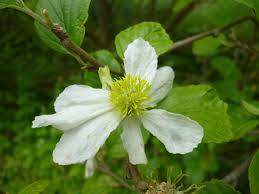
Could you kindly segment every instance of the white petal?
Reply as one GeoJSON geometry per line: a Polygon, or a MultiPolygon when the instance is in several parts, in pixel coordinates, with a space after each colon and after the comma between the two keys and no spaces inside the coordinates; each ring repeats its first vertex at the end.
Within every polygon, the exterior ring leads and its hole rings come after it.
{"type": "Polygon", "coordinates": [[[153,81],[150,96],[151,94],[152,100],[152,104],[153,106],[164,98],[165,98],[169,91],[171,90],[174,78],[174,72],[172,68],[167,66],[163,67],[162,67],[157,70],[155,77],[153,81]]]}
{"type": "Polygon", "coordinates": [[[71,164],[83,162],[95,156],[97,152],[104,143],[112,131],[116,129],[119,124],[121,120],[120,116],[115,111],[107,112],[100,116],[90,120],[86,123],[79,127],[65,132],[57,144],[55,149],[53,153],[53,158],[54,162],[59,163],[57,164],[64,165],[71,164]]]}
{"type": "Polygon", "coordinates": [[[82,85],[72,85],[68,87],[57,97],[57,98],[54,104],[55,108],[55,111],[58,112],[62,111],[64,109],[74,105],[84,105],[99,104],[106,103],[108,98],[109,98],[109,93],[107,90],[99,89],[95,89],[88,86],[82,85]]]}
{"type": "Polygon", "coordinates": [[[92,177],[94,173],[95,169],[95,161],[94,157],[89,159],[88,159],[86,163],[85,170],[85,177],[88,178],[92,177]]]}
{"type": "Polygon", "coordinates": [[[139,38],[135,40],[130,44],[129,44],[124,54],[124,63],[126,75],[137,75],[151,83],[155,76],[156,71],[157,67],[157,59],[158,57],[154,48],[146,41],[141,38],[139,38]]]}
{"type": "Polygon", "coordinates": [[[151,132],[155,136],[164,144],[169,153],[174,153],[184,154],[190,152],[201,143],[203,135],[203,128],[196,122],[185,116],[178,114],[168,112],[164,110],[154,109],[147,112],[140,118],[145,128],[151,132]]]}
{"type": "Polygon", "coordinates": [[[136,164],[145,164],[148,162],[147,161],[144,149],[144,144],[142,135],[140,127],[140,122],[137,118],[131,117],[129,117],[125,119],[122,124],[123,128],[123,132],[121,135],[124,147],[128,153],[130,162],[135,165],[136,164]]]}
{"type": "Polygon", "coordinates": [[[107,99],[105,104],[81,105],[77,105],[66,108],[56,114],[48,115],[37,116],[33,122],[32,128],[34,128],[46,126],[51,125],[54,127],[63,131],[68,131],[66,130],[72,129],[86,122],[91,119],[96,117],[106,112],[113,110],[113,108],[109,101],[107,99]]]}

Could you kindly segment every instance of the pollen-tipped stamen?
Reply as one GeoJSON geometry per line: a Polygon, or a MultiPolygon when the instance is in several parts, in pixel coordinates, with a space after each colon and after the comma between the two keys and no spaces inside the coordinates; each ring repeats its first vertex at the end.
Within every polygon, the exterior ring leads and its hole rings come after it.
{"type": "Polygon", "coordinates": [[[146,103],[151,100],[151,98],[149,94],[149,91],[151,86],[148,81],[142,79],[138,76],[132,76],[128,75],[121,79],[116,81],[112,83],[111,87],[110,100],[113,105],[114,105],[115,109],[119,111],[123,116],[138,116],[142,114],[144,112],[146,103]]]}

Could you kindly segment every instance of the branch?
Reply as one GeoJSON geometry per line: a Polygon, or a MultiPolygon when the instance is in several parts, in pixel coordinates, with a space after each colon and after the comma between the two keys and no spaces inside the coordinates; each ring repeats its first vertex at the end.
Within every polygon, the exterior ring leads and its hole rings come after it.
{"type": "Polygon", "coordinates": [[[169,31],[173,31],[171,30],[184,19],[185,19],[186,16],[193,10],[194,10],[197,5],[203,1],[201,0],[193,0],[188,4],[174,17],[172,19],[169,23],[167,27],[168,32],[169,31]]]}
{"type": "Polygon", "coordinates": [[[111,177],[115,180],[121,185],[125,188],[126,188],[132,191],[136,191],[135,189],[124,180],[112,172],[108,166],[106,164],[102,163],[103,164],[99,164],[97,167],[97,171],[98,170],[103,173],[111,177]]]}
{"type": "Polygon", "coordinates": [[[255,130],[248,133],[251,135],[259,135],[259,129],[255,129],[255,130]]]}
{"type": "Polygon", "coordinates": [[[112,23],[111,25],[112,18],[111,20],[111,15],[109,7],[109,2],[108,4],[107,0],[98,0],[96,1],[97,5],[98,17],[99,22],[102,34],[101,38],[105,46],[108,46],[110,41],[111,33],[111,29],[112,23]]]}
{"type": "Polygon", "coordinates": [[[91,64],[98,69],[99,67],[104,66],[99,61],[94,58],[83,49],[81,48],[71,41],[67,33],[67,32],[64,31],[63,27],[62,27],[58,24],[53,24],[52,31],[59,39],[61,43],[64,47],[65,48],[69,51],[77,55],[83,60],[87,61],[91,64]]]}
{"type": "Polygon", "coordinates": [[[250,158],[249,158],[239,165],[232,171],[223,178],[223,182],[224,181],[227,183],[235,183],[239,178],[247,169],[250,163],[250,158]]]}
{"type": "MultiPolygon", "coordinates": [[[[84,64],[84,61],[86,61],[90,64],[90,68],[93,70],[98,70],[99,68],[100,67],[105,65],[101,63],[101,62],[97,60],[88,53],[83,49],[75,44],[69,37],[67,32],[66,32],[64,28],[57,23],[53,23],[50,18],[46,9],[45,8],[42,12],[42,17],[36,13],[34,12],[24,5],[24,7],[13,6],[12,8],[21,11],[26,14],[30,16],[35,20],[45,27],[53,32],[60,41],[63,47],[67,49],[71,54],[80,64],[84,64]]],[[[121,73],[113,72],[111,73],[121,75],[121,73]]]]}
{"type": "MultiPolygon", "coordinates": [[[[251,156],[247,156],[247,159],[242,163],[235,168],[228,174],[223,178],[223,182],[224,181],[228,183],[236,183],[236,182],[239,178],[248,168],[251,161],[251,156]]],[[[253,156],[259,149],[257,149],[259,148],[255,149],[252,153],[253,156]]]]}
{"type": "Polygon", "coordinates": [[[167,18],[170,17],[171,13],[172,15],[172,10],[173,10],[178,1],[179,0],[172,0],[170,5],[165,13],[167,14],[165,14],[167,18]]]}
{"type": "MultiPolygon", "coordinates": [[[[85,64],[83,67],[83,69],[97,70],[101,67],[106,65],[103,64],[97,60],[93,57],[87,52],[85,50],[78,46],[70,39],[68,34],[60,24],[56,23],[52,23],[50,18],[48,15],[47,10],[43,10],[43,15],[46,21],[47,25],[60,41],[64,48],[66,48],[72,55],[80,64],[84,64],[84,62],[85,61],[87,61],[90,65],[85,66],[85,64]]],[[[122,73],[111,71],[111,73],[119,75],[122,75],[122,73]]]]}
{"type": "Polygon", "coordinates": [[[241,18],[240,18],[228,24],[221,27],[218,27],[211,30],[200,33],[190,37],[184,39],[176,42],[173,45],[170,50],[171,51],[175,50],[188,45],[196,41],[209,36],[217,36],[221,33],[227,31],[235,26],[247,21],[251,21],[258,25],[258,23],[254,16],[246,16],[241,18]]]}
{"type": "Polygon", "coordinates": [[[142,180],[141,174],[140,173],[136,165],[131,164],[129,160],[130,159],[127,159],[126,168],[126,174],[127,178],[133,180],[135,182],[134,187],[135,185],[135,189],[143,191],[146,191],[148,188],[148,183],[146,181],[142,180]]]}
{"type": "MultiPolygon", "coordinates": [[[[232,40],[234,44],[234,46],[241,49],[246,51],[249,54],[251,54],[255,56],[256,57],[258,57],[259,55],[259,50],[258,50],[254,47],[249,45],[246,43],[244,43],[238,40],[238,39],[234,33],[233,33],[231,34],[230,35],[230,40],[232,40]]],[[[254,39],[254,42],[251,44],[254,44],[256,39],[254,39]]],[[[255,26],[255,30],[256,28],[258,26],[255,26]]]]}
{"type": "Polygon", "coordinates": [[[12,6],[10,6],[8,7],[22,12],[33,18],[33,19],[37,21],[42,25],[47,28],[49,27],[47,23],[43,20],[41,16],[37,14],[23,4],[23,7],[15,6],[16,5],[12,6]]]}
{"type": "Polygon", "coordinates": [[[139,181],[141,179],[140,172],[138,170],[137,166],[132,164],[128,161],[127,162],[126,168],[127,178],[135,181],[139,181]]]}
{"type": "Polygon", "coordinates": [[[154,20],[155,19],[156,9],[157,0],[150,0],[149,10],[149,14],[147,15],[149,15],[149,19],[154,20]]]}

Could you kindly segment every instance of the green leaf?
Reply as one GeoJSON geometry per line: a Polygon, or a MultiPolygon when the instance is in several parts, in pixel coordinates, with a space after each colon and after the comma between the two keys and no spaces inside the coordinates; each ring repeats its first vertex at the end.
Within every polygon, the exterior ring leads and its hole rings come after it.
{"type": "Polygon", "coordinates": [[[227,80],[217,80],[214,84],[213,82],[213,87],[216,89],[221,99],[222,98],[224,100],[230,100],[234,102],[238,102],[238,103],[245,97],[245,93],[242,91],[240,91],[237,84],[239,84],[235,81],[230,79],[225,79],[227,80]]]}
{"type": "Polygon", "coordinates": [[[241,73],[237,68],[233,60],[230,59],[226,57],[220,56],[221,57],[217,57],[213,58],[211,62],[210,61],[211,66],[221,74],[223,79],[229,79],[237,81],[241,77],[241,73]]]}
{"type": "Polygon", "coordinates": [[[42,180],[43,181],[38,181],[31,184],[27,186],[21,191],[20,190],[19,194],[38,194],[44,191],[48,185],[49,184],[48,181],[42,180]]]}
{"type": "MultiPolygon", "coordinates": [[[[121,139],[121,134],[123,129],[122,128],[118,128],[111,134],[106,142],[107,147],[107,156],[111,159],[125,158],[127,155],[127,153],[123,145],[123,143],[121,139]]],[[[142,128],[141,130],[144,142],[145,145],[150,137],[150,133],[146,130],[142,128]]]]}
{"type": "Polygon", "coordinates": [[[107,150],[108,154],[107,154],[109,158],[114,159],[122,158],[127,156],[127,154],[123,146],[122,141],[120,136],[122,132],[122,128],[119,128],[113,132],[108,139],[106,143],[106,144],[108,148],[107,150]]]}
{"type": "Polygon", "coordinates": [[[123,188],[120,188],[120,186],[114,179],[109,176],[102,174],[96,174],[95,176],[88,179],[84,182],[84,186],[81,193],[92,194],[122,194],[120,193],[127,194],[132,194],[132,192],[127,189],[123,188]]]}
{"type": "Polygon", "coordinates": [[[22,6],[22,2],[19,0],[0,0],[0,9],[8,8],[11,7],[9,8],[14,8],[21,7],[22,6]]]}
{"type": "Polygon", "coordinates": [[[215,87],[217,91],[221,98],[225,100],[229,100],[229,99],[236,102],[240,102],[240,100],[245,96],[244,92],[240,90],[238,81],[239,81],[241,77],[241,73],[235,64],[234,61],[227,57],[223,56],[219,56],[212,59],[209,65],[219,73],[219,79],[216,78],[217,81],[213,83],[213,87],[215,87]]]}
{"type": "Polygon", "coordinates": [[[95,88],[101,88],[102,86],[102,85],[100,81],[98,73],[94,72],[87,72],[89,71],[85,72],[84,71],[83,76],[84,84],[95,88]]]}
{"type": "MultiPolygon", "coordinates": [[[[200,4],[191,12],[186,17],[174,30],[174,36],[187,36],[190,34],[195,34],[205,30],[206,28],[207,30],[224,25],[233,21],[241,17],[251,14],[251,9],[233,0],[218,0],[213,2],[208,1],[200,4]]],[[[234,30],[239,32],[242,31],[242,35],[244,35],[244,28],[242,27],[246,24],[239,26],[234,30]]]]}
{"type": "Polygon", "coordinates": [[[256,128],[257,125],[259,125],[259,118],[251,114],[245,110],[242,106],[233,104],[230,104],[229,107],[228,114],[229,112],[231,122],[232,124],[232,130],[234,137],[234,139],[238,139],[240,138],[248,132],[256,128]]]}
{"type": "Polygon", "coordinates": [[[112,53],[107,50],[100,50],[95,52],[91,55],[102,63],[108,66],[112,71],[120,73],[121,71],[121,67],[119,63],[116,59],[112,53]]]}
{"type": "Polygon", "coordinates": [[[214,152],[213,148],[211,144],[205,144],[201,145],[196,149],[194,151],[183,156],[183,160],[185,167],[185,173],[190,175],[186,177],[186,181],[190,184],[195,184],[200,183],[207,177],[208,173],[212,173],[217,171],[218,169],[218,161],[214,152]]]}
{"type": "Polygon", "coordinates": [[[159,23],[151,22],[144,22],[128,28],[117,35],[115,40],[115,44],[118,55],[122,58],[125,58],[123,57],[125,50],[126,50],[128,45],[136,39],[140,37],[141,37],[150,43],[155,49],[158,55],[162,54],[169,50],[173,43],[169,36],[164,29],[159,23]]]}
{"type": "Polygon", "coordinates": [[[249,173],[248,171],[249,175],[248,175],[249,177],[250,189],[251,194],[258,194],[259,192],[259,172],[258,174],[259,170],[259,151],[257,151],[257,152],[254,156],[251,163],[249,169],[249,173]]]}
{"type": "Polygon", "coordinates": [[[99,175],[99,174],[91,178],[86,180],[84,185],[83,192],[84,190],[86,191],[82,193],[95,194],[107,194],[112,191],[112,189],[111,187],[116,185],[116,181],[115,183],[114,180],[108,176],[104,175],[99,175]]]}
{"type": "Polygon", "coordinates": [[[224,142],[231,140],[232,136],[231,126],[227,112],[228,105],[220,100],[216,93],[214,89],[207,85],[190,85],[192,86],[179,87],[173,88],[169,94],[166,98],[158,107],[171,112],[178,113],[185,115],[198,122],[204,129],[204,135],[203,142],[213,142],[217,143],[224,142]]]}
{"type": "Polygon", "coordinates": [[[222,181],[218,180],[213,180],[204,184],[205,187],[198,191],[196,194],[241,194],[240,192],[236,191],[235,190],[232,186],[222,181]]]}
{"type": "MultiPolygon", "coordinates": [[[[88,16],[88,12],[90,0],[39,0],[36,9],[36,13],[41,14],[41,9],[46,9],[48,12],[51,19],[54,23],[58,23],[65,29],[69,36],[72,41],[79,46],[81,45],[85,34],[85,29],[84,25],[87,20],[88,16]]],[[[60,43],[57,37],[48,29],[36,22],[35,23],[37,31],[40,37],[48,46],[57,51],[64,53],[69,53],[60,43]]]]}
{"type": "Polygon", "coordinates": [[[215,53],[216,49],[221,45],[225,38],[226,37],[222,34],[221,34],[217,37],[212,37],[212,36],[204,38],[195,42],[194,43],[192,49],[194,54],[196,55],[205,56],[209,56],[215,53]]]}
{"type": "Polygon", "coordinates": [[[254,0],[254,3],[256,15],[258,20],[259,20],[259,1],[258,0],[254,0]]]}
{"type": "Polygon", "coordinates": [[[250,113],[254,115],[255,115],[259,116],[259,104],[258,102],[254,103],[249,103],[245,101],[242,101],[242,104],[245,109],[250,113]]]}
{"type": "Polygon", "coordinates": [[[250,8],[255,10],[258,21],[259,19],[259,1],[257,0],[235,0],[235,1],[244,5],[250,8]]]}
{"type": "Polygon", "coordinates": [[[254,0],[235,0],[235,1],[244,5],[250,8],[254,9],[254,0]]]}

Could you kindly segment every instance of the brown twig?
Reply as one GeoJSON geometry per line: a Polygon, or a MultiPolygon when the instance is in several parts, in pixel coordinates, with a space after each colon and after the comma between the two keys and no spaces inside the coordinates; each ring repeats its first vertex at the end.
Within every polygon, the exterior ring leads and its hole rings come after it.
{"type": "Polygon", "coordinates": [[[168,24],[167,29],[168,31],[172,31],[172,29],[184,19],[185,19],[186,16],[193,10],[194,10],[197,5],[203,1],[201,0],[193,0],[188,4],[181,10],[180,10],[178,14],[172,18],[172,19],[168,24]]]}
{"type": "Polygon", "coordinates": [[[136,166],[131,164],[131,163],[128,162],[126,167],[127,177],[127,178],[132,180],[137,181],[141,179],[140,174],[136,166]]]}
{"type": "Polygon", "coordinates": [[[259,135],[259,129],[255,129],[255,130],[249,132],[248,134],[251,135],[259,135]]]}
{"type": "Polygon", "coordinates": [[[235,47],[239,48],[246,51],[247,53],[256,56],[254,57],[258,57],[259,55],[259,51],[257,50],[256,49],[253,44],[255,44],[253,43],[257,41],[254,41],[251,46],[246,43],[239,41],[235,34],[233,33],[231,33],[230,36],[229,36],[235,47]]]}
{"type": "Polygon", "coordinates": [[[103,173],[111,177],[116,181],[122,186],[125,188],[126,188],[132,191],[136,191],[135,189],[124,180],[112,172],[111,170],[106,164],[102,163],[97,166],[97,170],[98,170],[103,173]]]}
{"type": "MultiPolygon", "coordinates": [[[[46,28],[52,31],[60,41],[60,42],[64,48],[68,50],[75,59],[81,64],[85,64],[84,60],[90,64],[89,68],[97,70],[100,69],[98,68],[105,65],[100,62],[93,57],[87,52],[83,49],[75,44],[69,37],[67,32],[65,30],[60,24],[56,23],[52,23],[51,19],[48,14],[47,10],[45,8],[42,12],[42,16],[39,15],[28,8],[26,7],[22,7],[14,6],[11,8],[21,11],[30,16],[46,28]]],[[[123,73],[113,72],[111,73],[120,75],[123,73]]]]}
{"type": "Polygon", "coordinates": [[[74,43],[71,41],[67,33],[67,31],[66,33],[63,27],[62,27],[58,24],[53,24],[52,32],[58,37],[61,43],[64,47],[65,48],[69,51],[76,54],[84,60],[89,62],[91,64],[97,68],[103,66],[99,61],[94,58],[83,49],[79,47],[74,43]]]}
{"type": "Polygon", "coordinates": [[[246,16],[241,18],[240,18],[228,24],[221,27],[214,28],[214,29],[203,32],[190,37],[185,38],[185,39],[175,42],[171,48],[170,51],[175,50],[188,45],[196,41],[209,36],[218,36],[219,34],[224,32],[242,23],[247,21],[251,21],[258,25],[258,23],[254,16],[246,16]]]}
{"type": "Polygon", "coordinates": [[[250,158],[249,158],[239,165],[232,171],[223,178],[223,182],[224,181],[228,183],[235,183],[239,178],[247,169],[250,163],[250,158]]]}
{"type": "Polygon", "coordinates": [[[147,15],[149,15],[149,19],[154,21],[155,17],[156,9],[157,0],[150,0],[149,10],[149,14],[147,15]]]}
{"type": "Polygon", "coordinates": [[[170,5],[165,13],[166,13],[165,16],[166,14],[166,18],[170,17],[170,15],[171,15],[174,8],[178,1],[179,0],[172,0],[170,5]]]}
{"type": "Polygon", "coordinates": [[[42,25],[46,27],[48,27],[48,25],[45,20],[42,19],[41,16],[40,16],[28,8],[24,6],[25,7],[14,6],[10,6],[8,7],[22,12],[28,15],[33,18],[33,19],[37,21],[42,25]]]}
{"type": "Polygon", "coordinates": [[[131,164],[129,161],[129,159],[127,159],[126,167],[125,171],[126,169],[126,174],[127,178],[132,180],[134,181],[134,185],[136,190],[146,191],[148,188],[148,183],[146,181],[142,180],[141,174],[140,173],[136,165],[131,164]]]}
{"type": "Polygon", "coordinates": [[[109,6],[109,2],[108,4],[107,0],[97,0],[96,2],[97,4],[98,18],[102,34],[102,36],[100,37],[102,40],[102,41],[106,47],[110,44],[109,43],[111,35],[111,23],[112,21],[109,6]]]}
{"type": "MultiPolygon", "coordinates": [[[[72,54],[80,64],[87,64],[83,61],[87,61],[89,65],[85,66],[86,65],[82,65],[84,70],[88,69],[92,71],[94,70],[95,71],[99,69],[99,67],[106,66],[97,60],[88,53],[83,49],[75,44],[69,37],[67,33],[62,26],[59,25],[61,24],[56,23],[52,25],[52,27],[51,31],[59,38],[60,42],[63,46],[65,48],[72,54]]],[[[123,72],[119,73],[111,70],[111,73],[117,75],[123,75],[123,72]]]]}
{"type": "MultiPolygon", "coordinates": [[[[232,183],[235,184],[240,177],[248,168],[251,161],[252,156],[248,156],[247,159],[235,168],[228,174],[223,178],[223,182],[224,181],[228,183],[232,183]]],[[[259,149],[257,147],[252,153],[253,156],[259,149]]]]}

